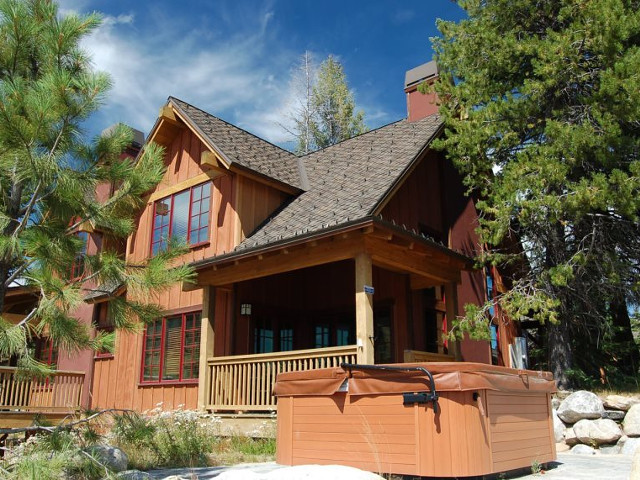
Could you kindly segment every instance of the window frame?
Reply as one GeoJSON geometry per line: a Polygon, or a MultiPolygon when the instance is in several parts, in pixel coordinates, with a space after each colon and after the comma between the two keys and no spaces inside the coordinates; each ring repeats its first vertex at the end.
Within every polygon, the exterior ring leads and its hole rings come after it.
{"type": "MultiPolygon", "coordinates": [[[[108,318],[109,302],[101,302],[94,305],[93,318],[94,328],[96,333],[101,332],[111,333],[115,332],[115,326],[108,318]],[[104,310],[104,314],[102,314],[103,308],[104,310]]],[[[94,359],[111,359],[115,357],[115,352],[111,352],[103,350],[99,350],[94,352],[94,359]]]]}
{"type": "MultiPolygon", "coordinates": [[[[169,200],[169,209],[168,232],[164,247],[166,249],[166,244],[173,234],[173,219],[175,198],[185,192],[189,192],[189,205],[187,218],[186,241],[189,248],[196,248],[210,244],[213,189],[213,182],[209,180],[189,187],[158,199],[153,202],[151,221],[151,228],[149,250],[150,257],[164,250],[160,249],[154,254],[154,244],[163,244],[162,236],[158,242],[154,242],[154,234],[157,229],[155,225],[157,206],[161,203],[169,200]],[[209,185],[208,210],[206,214],[208,219],[207,232],[205,240],[195,243],[190,243],[191,237],[191,226],[194,198],[194,189],[201,188],[208,184],[209,185]]],[[[199,216],[203,216],[202,209],[203,198],[202,191],[198,200],[201,206],[199,216]]],[[[194,232],[201,230],[202,227],[194,229],[194,232]]]]}
{"type": "Polygon", "coordinates": [[[84,238],[84,243],[83,248],[76,254],[73,260],[71,267],[70,276],[70,280],[73,281],[79,280],[83,278],[86,272],[85,269],[85,258],[87,254],[88,250],[88,246],[90,238],[89,232],[83,231],[78,231],[75,235],[79,238],[84,238]]]}
{"type": "Polygon", "coordinates": [[[194,363],[199,366],[200,348],[200,330],[202,323],[202,310],[189,310],[191,311],[181,312],[169,313],[151,323],[146,326],[142,339],[139,385],[143,386],[166,385],[181,385],[198,384],[201,372],[198,371],[198,377],[183,379],[184,358],[185,352],[186,323],[188,315],[199,315],[199,319],[196,322],[196,326],[193,330],[198,333],[198,341],[193,345],[197,345],[198,351],[198,357],[194,363]],[[179,379],[162,380],[166,350],[165,346],[166,340],[167,320],[177,317],[181,317],[180,344],[179,379]],[[144,375],[145,365],[145,358],[147,351],[146,344],[148,332],[148,328],[153,325],[158,321],[162,322],[160,332],[160,346],[158,370],[157,378],[150,380],[145,380],[144,375]]]}

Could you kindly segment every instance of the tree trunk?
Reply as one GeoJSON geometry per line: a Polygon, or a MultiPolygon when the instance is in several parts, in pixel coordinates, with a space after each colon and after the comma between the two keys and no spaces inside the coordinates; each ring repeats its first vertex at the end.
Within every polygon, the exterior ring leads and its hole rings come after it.
{"type": "Polygon", "coordinates": [[[553,375],[560,389],[570,389],[573,385],[573,380],[569,377],[569,372],[573,367],[572,337],[569,322],[563,319],[558,324],[549,324],[547,327],[547,351],[549,368],[553,375]]]}
{"type": "Polygon", "coordinates": [[[636,377],[638,370],[640,353],[634,339],[631,326],[631,322],[625,299],[621,297],[617,297],[611,304],[611,311],[613,319],[613,325],[616,330],[614,336],[614,341],[616,345],[616,365],[622,374],[636,377]]]}

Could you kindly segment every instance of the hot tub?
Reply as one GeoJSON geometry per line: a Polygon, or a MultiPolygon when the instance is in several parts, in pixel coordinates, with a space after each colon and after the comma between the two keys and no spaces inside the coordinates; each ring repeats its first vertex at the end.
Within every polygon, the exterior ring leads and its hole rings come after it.
{"type": "Polygon", "coordinates": [[[422,476],[451,477],[486,475],[553,461],[556,457],[550,398],[556,387],[550,372],[527,371],[473,363],[448,362],[442,363],[398,364],[386,366],[348,365],[336,368],[278,374],[274,392],[278,399],[277,463],[287,465],[316,464],[341,464],[375,472],[422,476]]]}

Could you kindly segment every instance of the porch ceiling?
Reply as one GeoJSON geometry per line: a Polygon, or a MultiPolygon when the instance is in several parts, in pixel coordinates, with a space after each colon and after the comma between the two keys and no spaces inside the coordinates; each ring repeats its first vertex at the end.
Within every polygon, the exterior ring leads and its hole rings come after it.
{"type": "Polygon", "coordinates": [[[183,290],[190,290],[206,286],[222,286],[248,280],[315,266],[354,258],[361,253],[369,254],[374,265],[411,276],[411,285],[414,289],[460,281],[460,271],[471,268],[472,263],[470,259],[426,238],[375,218],[371,218],[343,229],[281,245],[274,245],[251,252],[241,252],[200,262],[194,264],[198,275],[196,284],[183,284],[183,290]]]}

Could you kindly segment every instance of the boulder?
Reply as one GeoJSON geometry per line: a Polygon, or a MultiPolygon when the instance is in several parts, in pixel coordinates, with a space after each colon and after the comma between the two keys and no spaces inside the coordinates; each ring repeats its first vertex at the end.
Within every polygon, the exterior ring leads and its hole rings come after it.
{"type": "Polygon", "coordinates": [[[610,444],[614,443],[622,436],[622,432],[617,423],[609,419],[602,419],[592,420],[582,419],[573,425],[573,430],[576,436],[581,443],[589,445],[595,445],[610,444]]]}
{"type": "Polygon", "coordinates": [[[153,480],[153,477],[149,473],[137,470],[127,470],[118,473],[114,476],[118,480],[153,480]]]}
{"type": "Polygon", "coordinates": [[[259,473],[251,472],[246,469],[230,469],[225,471],[215,478],[218,480],[298,480],[302,479],[309,480],[385,480],[381,476],[351,467],[334,465],[299,465],[301,466],[285,467],[264,473],[259,473]]]}
{"type": "Polygon", "coordinates": [[[615,444],[617,445],[603,445],[599,447],[599,452],[606,455],[609,454],[619,454],[621,449],[620,445],[615,444]]]}
{"type": "Polygon", "coordinates": [[[605,410],[605,411],[602,416],[602,418],[609,419],[617,422],[621,422],[625,417],[625,413],[624,411],[616,410],[605,410]]]}
{"type": "Polygon", "coordinates": [[[592,419],[601,418],[604,412],[604,408],[602,400],[592,392],[584,391],[578,391],[573,393],[563,400],[558,409],[557,413],[560,419],[566,423],[572,424],[582,419],[592,419]]]}
{"type": "Polygon", "coordinates": [[[623,424],[624,432],[627,436],[634,437],[640,436],[640,404],[636,404],[631,406],[625,416],[623,424]]]}
{"type": "Polygon", "coordinates": [[[603,402],[605,408],[615,410],[624,411],[628,411],[632,405],[640,403],[640,397],[632,397],[620,395],[608,395],[603,402]]]}
{"type": "Polygon", "coordinates": [[[579,441],[572,427],[567,427],[564,433],[564,440],[570,447],[579,443],[579,441]]]}
{"type": "Polygon", "coordinates": [[[620,449],[619,453],[623,455],[632,456],[636,451],[640,450],[640,438],[628,438],[623,442],[619,442],[620,449]]]}
{"type": "Polygon", "coordinates": [[[558,416],[556,411],[552,409],[552,414],[554,430],[554,435],[556,444],[563,441],[564,437],[564,433],[566,428],[564,424],[558,416]]]}
{"type": "Polygon", "coordinates": [[[122,472],[127,470],[128,462],[128,458],[125,452],[116,447],[105,445],[95,445],[84,449],[84,451],[95,458],[101,463],[114,472],[122,472]]]}
{"type": "Polygon", "coordinates": [[[581,444],[578,444],[571,448],[570,452],[573,454],[586,455],[595,455],[597,451],[593,448],[589,446],[581,444]]]}
{"type": "Polygon", "coordinates": [[[560,443],[556,443],[556,452],[559,453],[565,452],[570,450],[570,446],[565,443],[566,442],[558,442],[560,443]]]}
{"type": "Polygon", "coordinates": [[[629,480],[640,480],[640,449],[636,450],[632,458],[631,470],[630,473],[629,480]]]}

